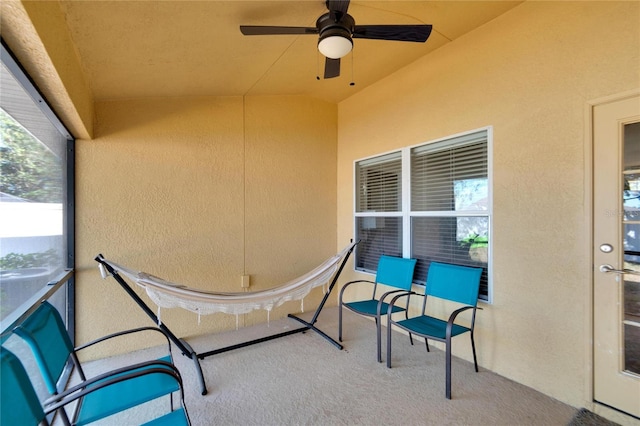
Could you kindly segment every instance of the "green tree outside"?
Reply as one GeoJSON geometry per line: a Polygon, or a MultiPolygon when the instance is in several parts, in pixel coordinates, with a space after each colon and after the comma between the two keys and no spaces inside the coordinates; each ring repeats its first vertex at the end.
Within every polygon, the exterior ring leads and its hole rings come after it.
{"type": "Polygon", "coordinates": [[[5,111],[0,108],[0,192],[22,198],[29,201],[44,203],[60,203],[64,201],[63,177],[61,161],[42,143],[26,130],[5,111]]]}

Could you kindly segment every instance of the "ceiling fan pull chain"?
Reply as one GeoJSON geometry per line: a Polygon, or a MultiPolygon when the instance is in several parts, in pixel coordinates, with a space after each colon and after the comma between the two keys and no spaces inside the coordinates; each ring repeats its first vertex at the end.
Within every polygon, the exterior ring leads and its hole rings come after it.
{"type": "Polygon", "coordinates": [[[355,86],[354,77],[354,53],[355,49],[353,49],[351,53],[351,79],[350,86],[355,86]]]}

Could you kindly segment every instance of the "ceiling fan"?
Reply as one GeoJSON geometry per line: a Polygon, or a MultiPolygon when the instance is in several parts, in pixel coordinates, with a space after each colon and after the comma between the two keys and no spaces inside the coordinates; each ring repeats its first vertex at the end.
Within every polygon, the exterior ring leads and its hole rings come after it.
{"type": "Polygon", "coordinates": [[[347,13],[350,0],[326,0],[326,5],[328,12],[323,14],[317,19],[315,27],[265,26],[240,25],[240,31],[245,35],[294,35],[319,34],[318,50],[326,57],[324,75],[325,79],[337,77],[340,75],[340,59],[349,53],[353,47],[353,38],[418,42],[426,42],[432,30],[432,25],[356,25],[354,18],[347,13]]]}

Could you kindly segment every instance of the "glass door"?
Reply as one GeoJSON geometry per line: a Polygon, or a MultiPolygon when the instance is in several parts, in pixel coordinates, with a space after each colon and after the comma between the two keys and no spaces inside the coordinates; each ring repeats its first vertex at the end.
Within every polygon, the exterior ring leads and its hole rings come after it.
{"type": "Polygon", "coordinates": [[[594,394],[595,400],[635,416],[640,416],[640,97],[634,96],[594,106],[594,265],[596,269],[594,273],[594,394]]]}

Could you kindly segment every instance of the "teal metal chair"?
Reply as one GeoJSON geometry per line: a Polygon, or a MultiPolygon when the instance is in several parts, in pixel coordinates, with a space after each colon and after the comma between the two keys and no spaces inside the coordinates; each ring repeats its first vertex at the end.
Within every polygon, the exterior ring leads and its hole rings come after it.
{"type": "Polygon", "coordinates": [[[381,317],[386,315],[390,317],[395,313],[404,312],[407,318],[406,306],[396,306],[390,307],[385,300],[391,295],[398,292],[407,293],[411,291],[413,276],[417,260],[383,255],[379,259],[375,281],[365,280],[357,280],[346,283],[342,288],[339,295],[339,340],[342,341],[342,329],[343,307],[348,309],[357,314],[375,319],[377,332],[377,361],[382,363],[381,348],[381,317]],[[372,288],[371,297],[364,300],[352,301],[345,301],[344,299],[347,289],[356,284],[369,286],[372,288]],[[392,289],[377,296],[379,283],[392,289]]]}
{"type": "Polygon", "coordinates": [[[51,398],[45,402],[45,411],[57,403],[63,409],[58,411],[66,424],[83,425],[164,396],[169,396],[170,412],[174,412],[174,393],[180,391],[181,407],[185,414],[182,393],[182,386],[179,372],[173,363],[169,338],[159,328],[145,327],[115,333],[74,348],[63,321],[58,311],[47,302],[43,302],[35,311],[12,331],[26,342],[30,348],[51,398]],[[159,332],[166,340],[169,354],[157,360],[152,360],[110,371],[95,377],[88,379],[78,358],[78,351],[113,338],[139,332],[159,332]],[[70,389],[66,389],[62,379],[65,368],[70,359],[79,376],[81,382],[70,389]],[[57,398],[72,395],[78,402],[70,417],[66,410],[66,404],[57,398]],[[91,389],[104,381],[111,384],[97,390],[91,389]],[[153,372],[164,370],[165,374],[148,374],[145,370],[153,372]],[[121,380],[120,375],[127,375],[129,380],[121,380]]]}
{"type": "Polygon", "coordinates": [[[37,395],[24,368],[18,358],[12,353],[4,348],[0,348],[0,424],[5,425],[19,425],[32,426],[39,425],[49,425],[44,411],[37,395]]]}
{"type": "MultiPolygon", "coordinates": [[[[482,268],[478,268],[433,262],[429,266],[425,288],[425,293],[421,295],[423,299],[421,315],[396,321],[390,317],[387,332],[387,367],[391,368],[392,329],[394,325],[408,332],[425,338],[426,347],[429,352],[428,338],[445,343],[446,349],[446,398],[451,400],[451,341],[453,337],[469,332],[470,337],[476,373],[478,369],[474,338],[475,317],[477,308],[477,302],[482,268]],[[427,314],[427,302],[430,297],[437,298],[456,303],[457,308],[451,312],[447,319],[441,319],[427,314]],[[470,325],[461,325],[455,323],[457,316],[467,310],[471,311],[470,325]]],[[[396,296],[390,301],[388,311],[392,312],[397,301],[404,297],[409,297],[409,293],[396,296]]]]}
{"type": "MultiPolygon", "coordinates": [[[[100,393],[103,397],[108,395],[103,391],[116,390],[121,390],[118,384],[143,377],[160,376],[170,377],[181,386],[181,379],[178,371],[157,366],[148,368],[138,368],[128,371],[121,370],[119,374],[108,377],[101,375],[68,390],[47,400],[47,408],[43,408],[28,376],[20,360],[10,351],[2,347],[0,351],[0,378],[1,376],[0,424],[28,426],[43,425],[48,426],[51,415],[61,408],[93,393],[100,393]]],[[[148,426],[174,425],[179,426],[190,424],[186,410],[184,406],[156,418],[144,424],[148,426]]]]}

